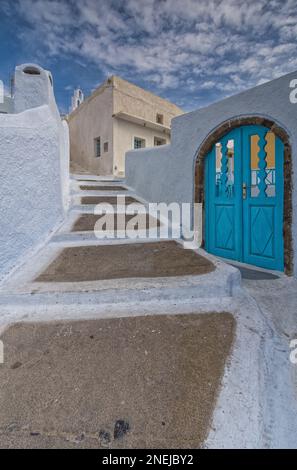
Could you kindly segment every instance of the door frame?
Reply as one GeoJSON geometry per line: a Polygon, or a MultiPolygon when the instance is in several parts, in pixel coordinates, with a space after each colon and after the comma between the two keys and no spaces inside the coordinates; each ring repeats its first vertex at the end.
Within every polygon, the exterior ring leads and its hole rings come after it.
{"type": "Polygon", "coordinates": [[[282,140],[284,147],[284,166],[283,173],[284,179],[283,232],[284,248],[283,246],[284,260],[284,272],[288,275],[293,275],[293,253],[292,230],[292,151],[289,137],[285,129],[276,122],[263,117],[255,116],[248,116],[244,117],[235,117],[224,122],[217,126],[203,141],[195,155],[194,164],[194,173],[195,177],[194,184],[194,202],[202,204],[203,213],[202,222],[202,247],[204,247],[205,239],[206,216],[205,212],[205,158],[212,148],[214,144],[233,129],[243,126],[253,125],[266,127],[282,140]]]}

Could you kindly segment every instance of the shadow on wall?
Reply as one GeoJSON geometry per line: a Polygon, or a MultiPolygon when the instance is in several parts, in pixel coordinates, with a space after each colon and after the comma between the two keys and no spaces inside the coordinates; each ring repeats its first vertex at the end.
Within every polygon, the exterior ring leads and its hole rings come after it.
{"type": "Polygon", "coordinates": [[[0,279],[4,276],[28,254],[48,237],[51,232],[62,222],[64,214],[68,207],[69,191],[69,148],[68,127],[67,123],[61,120],[55,100],[53,88],[53,78],[49,72],[34,64],[27,64],[16,67],[14,81],[15,87],[11,114],[0,114],[0,195],[1,199],[0,216],[0,279]]]}

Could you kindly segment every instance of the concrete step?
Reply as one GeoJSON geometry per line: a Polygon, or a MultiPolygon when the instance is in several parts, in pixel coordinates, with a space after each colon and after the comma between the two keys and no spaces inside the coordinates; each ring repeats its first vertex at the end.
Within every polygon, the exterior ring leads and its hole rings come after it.
{"type": "Polygon", "coordinates": [[[125,191],[128,187],[123,182],[119,181],[112,181],[90,180],[77,180],[71,179],[70,182],[70,186],[73,188],[80,188],[80,187],[85,185],[86,189],[94,187],[98,187],[102,188],[102,191],[108,190],[108,188],[114,188],[114,190],[121,192],[121,191],[125,191]]]}
{"type": "Polygon", "coordinates": [[[85,212],[86,211],[94,212],[98,204],[106,204],[108,209],[109,205],[113,207],[113,212],[121,212],[125,211],[127,207],[137,203],[137,211],[141,210],[143,205],[143,212],[148,207],[147,203],[139,198],[133,194],[125,194],[125,199],[122,198],[122,196],[117,193],[106,193],[94,194],[90,195],[88,191],[88,193],[83,193],[75,194],[71,196],[71,201],[70,212],[72,210],[85,212]],[[119,199],[118,196],[121,196],[119,199]]]}
{"type": "Polygon", "coordinates": [[[143,315],[172,315],[184,313],[190,313],[225,312],[232,311],[234,298],[230,297],[190,299],[184,299],[171,301],[167,299],[152,299],[144,302],[132,301],[123,303],[112,299],[112,303],[102,303],[100,298],[95,303],[93,295],[78,296],[76,297],[71,294],[56,297],[49,295],[47,297],[38,295],[34,296],[7,296],[7,298],[0,296],[1,313],[0,318],[0,332],[9,324],[17,322],[36,322],[80,320],[127,317],[143,315]]]}
{"type": "Polygon", "coordinates": [[[126,178],[116,177],[112,175],[108,176],[102,176],[91,174],[71,174],[70,177],[71,180],[84,181],[109,182],[108,183],[120,182],[124,182],[126,178]]]}
{"type": "Polygon", "coordinates": [[[0,318],[0,326],[14,321],[31,321],[40,319],[44,321],[47,315],[51,321],[54,317],[64,319],[76,317],[82,319],[90,317],[101,318],[112,317],[115,311],[117,316],[120,311],[124,311],[123,316],[137,314],[141,309],[151,315],[152,313],[151,305],[154,304],[158,314],[168,313],[172,314],[175,308],[179,311],[187,305],[192,305],[193,312],[209,310],[214,311],[223,311],[226,304],[226,312],[229,304],[240,287],[240,276],[234,272],[223,273],[220,269],[216,274],[212,273],[201,279],[175,279],[168,283],[168,279],[148,280],[130,279],[126,286],[118,282],[114,282],[113,286],[108,287],[105,283],[95,285],[75,283],[71,284],[72,292],[67,285],[60,285],[60,289],[65,289],[65,291],[57,291],[57,286],[50,286],[54,289],[51,293],[44,284],[45,292],[38,292],[38,288],[26,293],[0,293],[0,300],[1,313],[0,318]]]}
{"type": "Polygon", "coordinates": [[[105,245],[108,243],[114,243],[115,245],[126,241],[131,243],[136,241],[147,242],[152,242],[174,240],[179,241],[181,237],[177,236],[165,236],[157,235],[154,239],[148,231],[143,230],[138,232],[137,233],[138,238],[132,238],[127,234],[124,231],[119,233],[113,237],[113,232],[104,232],[104,237],[97,237],[93,231],[86,231],[65,233],[61,233],[57,234],[51,239],[51,243],[56,244],[60,244],[63,246],[66,244],[70,246],[85,245],[105,245]]]}
{"type": "MultiPolygon", "coordinates": [[[[16,307],[32,312],[45,310],[49,307],[54,308],[66,309],[80,308],[82,317],[85,307],[91,306],[93,307],[114,304],[129,305],[146,302],[194,302],[198,305],[213,300],[218,306],[223,298],[232,297],[240,287],[241,279],[239,270],[220,261],[200,250],[196,253],[213,264],[213,270],[204,274],[182,275],[167,277],[121,277],[121,267],[119,278],[105,278],[101,280],[63,281],[59,282],[42,280],[49,266],[54,262],[59,264],[58,257],[66,249],[70,249],[68,244],[58,244],[52,243],[47,246],[31,260],[30,264],[25,265],[3,284],[0,288],[0,295],[1,315],[14,313],[16,307]]],[[[151,241],[122,240],[121,244],[150,244],[151,241]]],[[[80,258],[76,259],[82,273],[88,264],[87,258],[85,266],[80,264],[80,258]]],[[[111,245],[119,246],[119,242],[106,241],[104,246],[111,245]]],[[[101,263],[105,263],[109,256],[106,252],[104,261],[100,254],[101,263]]],[[[101,267],[90,252],[91,257],[97,265],[100,273],[101,267]]],[[[70,258],[66,257],[66,266],[69,266],[70,258]]],[[[116,270],[117,263],[114,258],[113,265],[116,270]]],[[[58,271],[63,273],[63,266],[61,265],[58,271]]],[[[149,270],[155,265],[148,263],[149,270]]],[[[82,243],[79,243],[78,248],[82,248],[82,243]]],[[[95,247],[99,247],[97,241],[95,247]]]]}
{"type": "MultiPolygon", "coordinates": [[[[230,300],[239,287],[238,282],[229,276],[224,285],[222,281],[214,287],[213,281],[204,282],[198,285],[164,287],[166,286],[123,289],[116,287],[109,289],[66,292],[50,292],[18,294],[0,294],[0,304],[1,308],[0,325],[8,322],[9,317],[14,316],[14,321],[24,321],[28,316],[43,315],[51,312],[55,312],[64,318],[74,312],[82,319],[90,312],[98,313],[103,310],[102,317],[106,317],[111,306],[115,309],[126,309],[130,312],[134,309],[144,309],[149,307],[150,303],[156,303],[164,306],[164,311],[166,306],[192,304],[196,311],[200,308],[203,310],[207,307],[215,311],[220,311],[223,304],[230,300]]],[[[160,314],[164,313],[160,309],[160,314]]]]}
{"type": "Polygon", "coordinates": [[[82,205],[96,205],[100,203],[108,203],[112,205],[122,204],[127,205],[135,203],[142,203],[134,196],[128,196],[121,194],[115,193],[114,195],[110,195],[102,194],[98,196],[87,194],[72,197],[74,203],[78,201],[82,205]]]}
{"type": "Polygon", "coordinates": [[[111,191],[89,190],[71,190],[70,195],[71,199],[71,203],[74,205],[80,204],[81,203],[81,199],[85,197],[92,197],[96,198],[100,197],[103,201],[104,199],[105,198],[110,198],[110,197],[114,198],[121,197],[138,199],[134,192],[129,190],[123,191],[120,193],[117,191],[109,190],[111,191]]]}
{"type": "MultiPolygon", "coordinates": [[[[166,221],[161,222],[155,218],[146,214],[139,214],[135,220],[135,214],[113,214],[105,215],[104,219],[114,230],[107,230],[108,226],[101,232],[95,234],[94,230],[97,222],[102,216],[91,213],[79,213],[73,211],[60,229],[51,239],[52,242],[63,242],[77,240],[87,240],[108,239],[137,238],[146,239],[153,237],[156,239],[164,239],[168,238],[171,232],[166,221]],[[139,224],[132,233],[125,230],[133,221],[139,224]]],[[[179,236],[175,238],[181,238],[179,236]]]]}

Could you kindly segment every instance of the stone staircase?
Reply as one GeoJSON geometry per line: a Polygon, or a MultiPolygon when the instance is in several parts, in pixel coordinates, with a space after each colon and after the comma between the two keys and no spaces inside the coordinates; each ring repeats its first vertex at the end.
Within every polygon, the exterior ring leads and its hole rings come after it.
{"type": "MultiPolygon", "coordinates": [[[[132,314],[137,314],[140,308],[147,308],[148,312],[157,311],[162,307],[162,313],[171,312],[178,308],[179,312],[185,308],[194,311],[213,309],[220,310],[228,305],[233,294],[240,285],[240,275],[238,270],[197,249],[184,249],[182,240],[164,239],[161,235],[151,238],[145,224],[147,215],[143,213],[143,226],[138,232],[141,238],[132,239],[124,233],[116,238],[108,235],[104,238],[98,238],[93,231],[94,223],[100,216],[93,213],[99,202],[108,202],[107,215],[111,217],[117,201],[117,196],[125,196],[129,202],[141,203],[144,212],[148,204],[121,180],[102,178],[91,175],[80,175],[71,178],[71,207],[63,224],[47,243],[26,263],[18,269],[0,285],[1,324],[17,320],[68,318],[103,317],[132,314]]],[[[115,210],[124,217],[124,222],[133,215],[124,215],[126,207],[124,204],[115,210]]],[[[168,220],[155,221],[157,228],[169,226],[168,220]]]]}
{"type": "MultiPolygon", "coordinates": [[[[147,202],[135,194],[134,190],[124,184],[122,180],[108,178],[102,178],[91,175],[81,175],[72,178],[70,185],[71,207],[67,219],[59,231],[53,236],[53,241],[76,241],[96,240],[94,232],[94,224],[99,217],[94,214],[96,207],[99,203],[109,204],[113,207],[113,211],[109,211],[108,207],[106,212],[114,213],[125,213],[128,204],[135,203],[141,204],[144,211],[148,206],[147,202]],[[117,208],[118,196],[122,198],[125,197],[125,204],[117,208]]],[[[143,237],[147,238],[147,233],[142,233],[143,237]]],[[[168,223],[164,219],[163,224],[168,223]]],[[[126,237],[120,235],[121,239],[126,237]]],[[[111,233],[109,239],[112,239],[111,233]]]]}

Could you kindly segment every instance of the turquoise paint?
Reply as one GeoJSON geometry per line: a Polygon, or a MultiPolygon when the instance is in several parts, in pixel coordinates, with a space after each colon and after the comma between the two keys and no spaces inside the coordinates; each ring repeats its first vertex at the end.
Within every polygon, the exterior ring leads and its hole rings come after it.
{"type": "Polygon", "coordinates": [[[283,180],[283,159],[284,151],[283,144],[280,139],[276,137],[275,144],[275,172],[266,170],[265,136],[269,129],[259,126],[244,126],[230,132],[219,141],[222,145],[221,169],[216,171],[216,149],[215,145],[207,156],[205,164],[205,190],[206,212],[205,245],[207,251],[219,256],[255,265],[269,269],[284,270],[283,240],[283,199],[284,195],[283,180]],[[259,135],[258,171],[251,171],[250,160],[250,144],[252,135],[259,135]],[[226,157],[226,145],[229,140],[234,140],[234,181],[228,173],[228,157],[226,157]],[[275,197],[267,197],[272,194],[273,182],[275,183],[275,197]],[[243,182],[247,185],[245,199],[243,195],[243,182]],[[252,193],[252,173],[254,180],[254,184],[252,193]],[[271,172],[274,176],[271,181],[271,172]]]}

